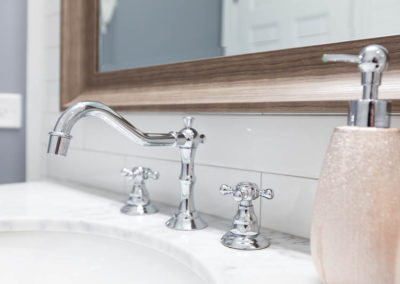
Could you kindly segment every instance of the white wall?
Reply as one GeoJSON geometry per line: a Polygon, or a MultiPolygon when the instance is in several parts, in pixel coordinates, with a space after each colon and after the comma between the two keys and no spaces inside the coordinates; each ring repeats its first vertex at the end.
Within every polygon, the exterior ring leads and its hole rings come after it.
{"type": "MultiPolygon", "coordinates": [[[[22,110],[24,110],[25,101],[26,79],[26,36],[27,32],[26,25],[26,12],[27,14],[26,0],[6,0],[0,2],[0,97],[8,93],[14,93],[21,94],[22,98],[22,110]]],[[[12,129],[8,128],[0,128],[0,184],[5,183],[25,182],[25,123],[22,123],[21,127],[12,129]]],[[[22,111],[22,117],[25,118],[25,111],[22,111]]]]}
{"type": "MultiPolygon", "coordinates": [[[[325,152],[328,145],[333,128],[346,122],[345,115],[247,114],[191,114],[196,117],[195,126],[199,131],[207,135],[207,142],[199,147],[196,161],[197,181],[195,200],[200,211],[231,219],[235,213],[236,205],[231,198],[221,196],[218,191],[220,184],[227,183],[233,185],[241,181],[252,181],[275,190],[275,199],[271,201],[265,200],[256,202],[263,226],[305,237],[309,236],[314,196],[317,188],[317,181],[325,152]]],[[[178,204],[180,191],[178,182],[179,168],[179,154],[177,149],[165,148],[144,148],[134,144],[100,121],[90,118],[80,122],[72,132],[73,137],[68,158],[45,155],[48,137],[47,133],[52,130],[58,116],[59,92],[59,54],[60,50],[59,33],[60,9],[58,1],[52,0],[35,0],[35,6],[29,5],[30,24],[28,87],[28,121],[31,125],[27,140],[30,145],[28,156],[28,180],[46,177],[78,182],[127,194],[131,185],[119,176],[120,168],[141,165],[160,171],[162,177],[157,181],[149,181],[148,186],[152,200],[174,205],[178,204]],[[40,9],[40,2],[45,9],[40,9]]],[[[177,130],[183,127],[182,116],[186,113],[143,113],[123,112],[124,116],[137,127],[148,132],[159,132],[177,130]]],[[[396,118],[396,125],[400,125],[399,119],[396,118]]]]}

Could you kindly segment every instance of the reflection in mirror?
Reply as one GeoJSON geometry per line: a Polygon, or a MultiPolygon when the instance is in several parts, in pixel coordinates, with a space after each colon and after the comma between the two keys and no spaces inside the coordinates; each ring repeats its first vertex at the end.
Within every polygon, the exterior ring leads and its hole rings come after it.
{"type": "Polygon", "coordinates": [[[99,71],[104,72],[165,64],[230,55],[250,53],[321,44],[400,34],[399,0],[232,0],[100,0],[99,19],[99,71]]]}

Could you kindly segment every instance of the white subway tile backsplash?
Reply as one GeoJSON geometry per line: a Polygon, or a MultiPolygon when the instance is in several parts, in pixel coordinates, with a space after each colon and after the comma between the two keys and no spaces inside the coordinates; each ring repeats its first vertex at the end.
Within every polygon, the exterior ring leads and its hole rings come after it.
{"type": "Polygon", "coordinates": [[[58,47],[49,47],[47,48],[46,49],[46,76],[47,80],[55,80],[59,79],[60,75],[60,48],[58,47]]]}
{"type": "MultiPolygon", "coordinates": [[[[334,126],[345,125],[345,116],[317,116],[293,115],[289,116],[279,115],[196,115],[195,128],[200,132],[206,134],[207,139],[205,144],[199,146],[196,162],[200,164],[291,175],[318,178],[324,155],[327,148],[334,126]]],[[[136,145],[100,121],[86,122],[85,131],[85,147],[89,149],[161,159],[174,160],[179,160],[179,155],[173,150],[166,148],[141,147],[136,145]]],[[[181,129],[181,115],[177,114],[136,114],[128,114],[127,119],[141,130],[148,132],[167,132],[181,129]]]]}
{"type": "Polygon", "coordinates": [[[92,152],[75,149],[70,149],[68,153],[67,157],[51,155],[47,155],[47,172],[50,177],[64,180],[73,181],[92,186],[117,192],[124,193],[124,180],[120,175],[120,169],[124,167],[125,158],[122,156],[103,153],[92,152]]]}
{"type": "MultiPolygon", "coordinates": [[[[144,147],[136,144],[103,122],[96,118],[88,118],[79,122],[84,125],[85,135],[84,148],[92,150],[131,155],[140,156],[151,158],[163,159],[179,161],[180,158],[178,150],[170,147],[144,147]]],[[[158,115],[152,114],[147,115],[143,114],[133,115],[135,114],[122,113],[122,115],[136,127],[145,132],[163,132],[167,133],[173,130],[178,130],[182,128],[182,116],[174,114],[169,115],[161,114],[158,115]]],[[[202,144],[199,148],[202,148],[202,144]]]]}
{"type": "Polygon", "coordinates": [[[41,123],[42,128],[40,132],[38,133],[41,137],[41,140],[43,144],[47,144],[49,138],[48,133],[53,130],[56,120],[57,122],[58,114],[56,113],[43,113],[41,118],[42,120],[42,125],[41,123]]]}
{"type": "Polygon", "coordinates": [[[304,237],[309,238],[311,226],[313,208],[313,204],[317,188],[317,180],[293,177],[267,174],[262,174],[262,184],[263,188],[272,188],[275,194],[272,200],[261,199],[261,226],[304,237]]]}
{"type": "Polygon", "coordinates": [[[60,45],[60,15],[57,13],[53,14],[51,14],[47,16],[46,30],[45,47],[59,47],[60,45]]]}
{"type": "Polygon", "coordinates": [[[51,15],[55,14],[59,16],[60,15],[61,7],[61,0],[46,0],[46,9],[45,14],[47,15],[51,15]]]}
{"type": "Polygon", "coordinates": [[[324,154],[329,143],[332,130],[337,125],[343,124],[344,118],[339,116],[281,116],[273,115],[251,116],[229,115],[225,116],[203,116],[199,117],[197,128],[207,134],[208,138],[198,155],[198,162],[221,166],[267,172],[309,177],[318,177],[324,154]]]}
{"type": "Polygon", "coordinates": [[[60,93],[59,87],[60,88],[59,80],[51,80],[46,82],[46,89],[45,96],[43,96],[44,101],[44,105],[43,107],[44,111],[49,112],[59,112],[60,110],[59,105],[60,101],[59,97],[60,93]]]}
{"type": "Polygon", "coordinates": [[[40,167],[40,178],[46,178],[50,175],[48,175],[47,166],[47,158],[46,154],[47,150],[47,146],[46,144],[42,144],[38,150],[39,152],[40,150],[40,158],[35,162],[37,162],[37,166],[40,167]]]}

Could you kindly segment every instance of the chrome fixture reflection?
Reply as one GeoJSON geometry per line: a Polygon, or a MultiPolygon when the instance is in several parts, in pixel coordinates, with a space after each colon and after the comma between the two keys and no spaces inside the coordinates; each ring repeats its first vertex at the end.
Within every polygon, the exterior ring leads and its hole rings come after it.
{"type": "Polygon", "coordinates": [[[221,239],[222,244],[228,247],[243,250],[253,250],[267,248],[270,244],[267,238],[259,232],[258,220],[254,210],[252,201],[257,199],[260,196],[264,197],[268,199],[273,199],[274,194],[272,189],[262,189],[261,191],[255,183],[247,182],[241,182],[233,188],[227,185],[221,185],[220,190],[221,194],[234,196],[233,197],[235,201],[239,202],[237,214],[234,217],[232,227],[221,239]]]}
{"type": "Polygon", "coordinates": [[[359,69],[362,73],[362,78],[361,82],[363,87],[363,99],[351,101],[348,119],[348,125],[352,126],[369,127],[386,128],[390,127],[390,117],[391,103],[384,100],[378,100],[378,89],[382,80],[382,73],[388,68],[389,60],[389,55],[388,51],[385,47],[378,45],[368,45],[362,49],[358,55],[336,54],[324,54],[322,58],[322,62],[337,62],[354,63],[358,64],[359,69]]]}
{"type": "Polygon", "coordinates": [[[133,186],[128,199],[125,204],[120,211],[125,214],[130,215],[141,215],[152,214],[158,212],[157,208],[152,204],[146,186],[145,181],[149,178],[155,179],[155,180],[159,178],[159,173],[148,168],[143,167],[139,166],[140,167],[135,167],[131,170],[125,168],[121,170],[121,175],[128,179],[133,180],[133,186]]]}
{"type": "Polygon", "coordinates": [[[183,135],[185,139],[184,143],[180,143],[179,146],[181,157],[181,171],[179,179],[181,187],[181,200],[177,210],[173,215],[166,223],[167,227],[180,230],[187,230],[202,229],[207,227],[207,223],[201,219],[198,213],[195,209],[193,195],[194,186],[196,179],[194,169],[195,152],[199,144],[205,142],[205,134],[199,134],[192,126],[194,119],[193,117],[184,117],[184,128],[179,131],[179,135],[183,135]]]}
{"type": "Polygon", "coordinates": [[[193,117],[184,117],[185,128],[177,132],[173,131],[168,133],[144,133],[132,125],[116,112],[102,103],[89,101],[76,103],[63,112],[57,121],[53,131],[49,133],[49,137],[48,153],[59,155],[66,155],[68,150],[69,144],[72,137],[70,133],[74,125],[81,119],[85,117],[91,116],[99,118],[139,145],[146,146],[164,146],[177,147],[180,149],[182,165],[179,179],[181,186],[181,200],[178,208],[175,214],[167,221],[166,225],[170,228],[180,230],[193,230],[205,228],[208,224],[202,220],[195,208],[193,197],[193,191],[195,182],[194,163],[195,152],[199,144],[205,142],[205,136],[197,132],[192,126],[193,117]]]}

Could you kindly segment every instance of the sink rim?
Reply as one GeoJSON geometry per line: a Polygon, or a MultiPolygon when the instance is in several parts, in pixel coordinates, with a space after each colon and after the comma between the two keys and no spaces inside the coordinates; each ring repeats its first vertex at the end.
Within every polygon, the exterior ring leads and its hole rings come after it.
{"type": "Polygon", "coordinates": [[[154,250],[171,258],[183,265],[203,281],[211,284],[218,283],[217,278],[204,262],[189,251],[172,243],[165,240],[161,237],[150,234],[144,230],[137,230],[141,228],[128,229],[117,225],[106,224],[90,220],[74,219],[70,218],[66,219],[56,218],[0,218],[0,233],[13,232],[54,232],[70,234],[77,233],[105,237],[128,242],[139,245],[151,250],[154,250]]]}

